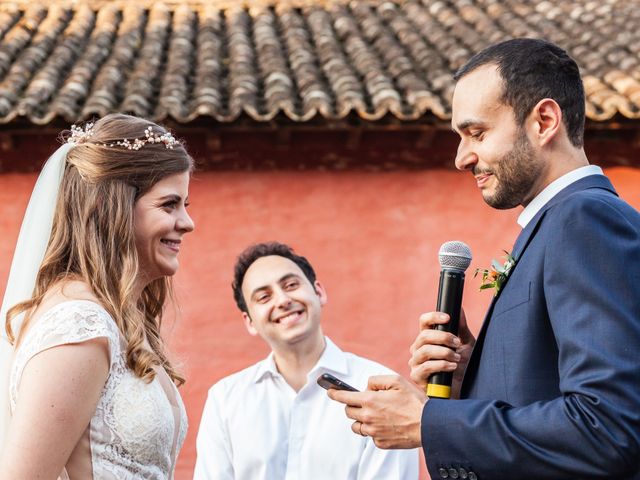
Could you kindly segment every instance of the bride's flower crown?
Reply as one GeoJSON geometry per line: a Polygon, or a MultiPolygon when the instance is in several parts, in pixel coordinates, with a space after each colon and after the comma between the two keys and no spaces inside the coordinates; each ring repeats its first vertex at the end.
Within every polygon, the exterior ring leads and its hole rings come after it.
{"type": "MultiPolygon", "coordinates": [[[[138,150],[147,144],[163,143],[167,149],[173,149],[175,145],[179,144],[175,137],[170,133],[157,134],[152,131],[152,127],[145,128],[145,138],[136,138],[132,140],[126,139],[120,140],[113,143],[102,143],[103,146],[112,147],[121,146],[131,150],[138,150]]],[[[94,123],[86,123],[84,129],[73,124],[70,129],[71,135],[67,138],[67,142],[73,145],[77,145],[89,142],[94,133],[94,123]]]]}

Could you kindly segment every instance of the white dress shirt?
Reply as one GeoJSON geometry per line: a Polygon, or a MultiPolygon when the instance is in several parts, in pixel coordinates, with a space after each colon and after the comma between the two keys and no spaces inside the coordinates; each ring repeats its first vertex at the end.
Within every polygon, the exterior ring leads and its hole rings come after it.
{"type": "Polygon", "coordinates": [[[340,350],[330,339],[326,338],[326,347],[321,357],[308,375],[306,384],[296,393],[278,372],[272,353],[265,359],[246,369],[220,380],[209,391],[197,438],[197,460],[193,480],[311,480],[315,479],[346,480],[385,479],[412,480],[418,478],[418,450],[379,450],[370,437],[363,437],[351,431],[352,420],[346,417],[343,405],[328,398],[326,391],[316,383],[317,376],[329,372],[358,389],[366,389],[369,376],[394,373],[380,364],[340,350]]]}
{"type": "Polygon", "coordinates": [[[603,175],[603,171],[599,166],[591,165],[587,165],[573,170],[553,181],[534,198],[520,214],[517,221],[523,229],[543,207],[556,195],[562,190],[573,183],[585,177],[592,175],[603,175]]]}

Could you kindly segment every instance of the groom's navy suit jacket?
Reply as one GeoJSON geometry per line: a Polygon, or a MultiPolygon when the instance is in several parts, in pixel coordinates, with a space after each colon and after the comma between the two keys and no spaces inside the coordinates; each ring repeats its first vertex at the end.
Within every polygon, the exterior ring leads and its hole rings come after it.
{"type": "Polygon", "coordinates": [[[560,192],[535,216],[518,237],[512,253],[517,262],[501,292],[493,301],[480,332],[465,374],[460,400],[428,400],[422,418],[422,438],[429,471],[433,479],[464,476],[486,480],[515,479],[640,479],[640,214],[617,196],[609,180],[600,174],[580,179],[560,192]]]}

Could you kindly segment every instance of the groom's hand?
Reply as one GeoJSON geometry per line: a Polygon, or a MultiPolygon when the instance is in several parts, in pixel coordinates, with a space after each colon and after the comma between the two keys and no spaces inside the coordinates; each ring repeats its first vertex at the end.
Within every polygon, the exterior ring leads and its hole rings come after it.
{"type": "Polygon", "coordinates": [[[449,322],[449,315],[439,312],[429,312],[420,316],[420,331],[410,348],[411,358],[408,363],[411,369],[411,379],[418,385],[424,389],[430,375],[439,372],[453,372],[452,391],[452,398],[459,398],[459,394],[463,376],[475,343],[475,339],[468,328],[464,311],[462,309],[460,319],[458,336],[451,333],[433,329],[440,324],[445,324],[449,322]]]}
{"type": "Polygon", "coordinates": [[[397,375],[388,375],[370,377],[367,390],[363,392],[352,392],[332,389],[328,391],[329,397],[339,402],[346,404],[345,411],[347,416],[355,421],[352,426],[353,433],[372,437],[377,447],[386,449],[397,448],[403,449],[410,448],[417,448],[421,446],[421,421],[424,405],[428,399],[424,392],[407,380],[397,375]]]}

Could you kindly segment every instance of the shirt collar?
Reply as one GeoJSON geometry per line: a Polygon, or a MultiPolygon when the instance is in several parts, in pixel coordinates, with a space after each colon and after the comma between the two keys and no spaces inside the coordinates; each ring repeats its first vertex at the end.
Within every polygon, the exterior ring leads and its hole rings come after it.
{"type": "Polygon", "coordinates": [[[575,182],[585,177],[592,175],[603,175],[603,171],[599,166],[593,165],[587,165],[573,170],[553,181],[534,198],[521,213],[516,221],[523,229],[527,225],[540,210],[556,195],[565,188],[575,182]]]}
{"type": "Polygon", "coordinates": [[[274,377],[280,376],[275,363],[274,354],[272,350],[268,356],[257,364],[257,366],[253,381],[257,383],[267,376],[274,377]]]}
{"type": "MultiPolygon", "coordinates": [[[[331,371],[340,374],[348,374],[348,365],[346,355],[335,343],[325,336],[325,348],[321,356],[314,367],[310,370],[308,378],[314,377],[314,373],[320,370],[325,371],[331,371]]],[[[273,377],[280,377],[275,361],[273,351],[266,358],[258,363],[253,382],[257,383],[267,376],[273,377]]]]}
{"type": "Polygon", "coordinates": [[[326,345],[325,350],[316,364],[309,373],[310,376],[321,370],[324,371],[331,371],[338,374],[345,374],[349,373],[347,358],[345,353],[334,343],[327,337],[325,337],[326,345]]]}

